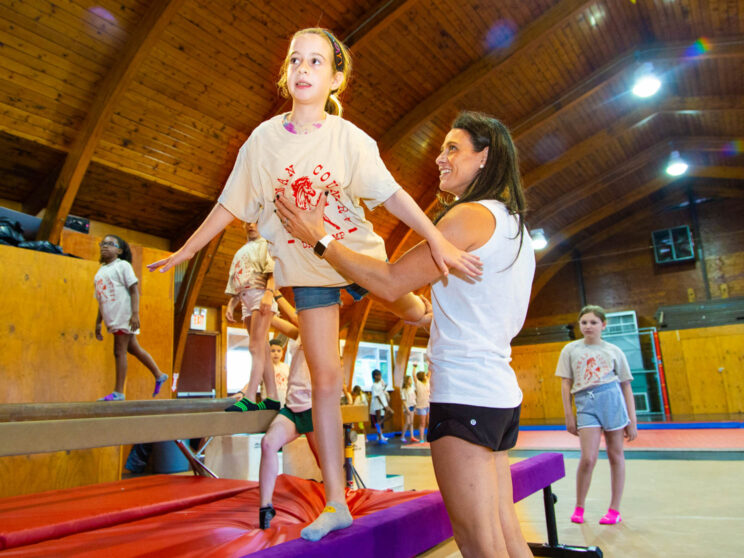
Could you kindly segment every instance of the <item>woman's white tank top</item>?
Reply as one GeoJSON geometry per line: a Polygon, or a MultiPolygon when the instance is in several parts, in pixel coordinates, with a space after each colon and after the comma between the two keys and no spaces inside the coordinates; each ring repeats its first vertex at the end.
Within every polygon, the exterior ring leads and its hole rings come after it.
{"type": "Polygon", "coordinates": [[[435,403],[450,403],[499,408],[514,408],[522,402],[522,395],[514,371],[511,367],[511,341],[521,329],[526,316],[535,268],[535,258],[531,238],[525,229],[521,249],[516,217],[509,214],[504,204],[494,200],[483,200],[478,202],[491,211],[497,223],[490,240],[472,253],[480,257],[483,267],[483,275],[475,279],[452,273],[432,284],[433,321],[427,353],[432,369],[430,402],[435,403]]]}

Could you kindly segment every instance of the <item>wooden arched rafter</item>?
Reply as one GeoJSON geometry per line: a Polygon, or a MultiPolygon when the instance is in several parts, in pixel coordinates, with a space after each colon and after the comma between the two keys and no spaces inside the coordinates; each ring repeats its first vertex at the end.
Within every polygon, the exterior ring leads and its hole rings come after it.
{"type": "Polygon", "coordinates": [[[403,379],[405,374],[418,327],[413,325],[405,324],[401,330],[401,339],[398,345],[398,350],[396,355],[393,376],[393,385],[398,387],[402,386],[403,379]]]}
{"type": "MultiPolygon", "coordinates": [[[[640,61],[676,61],[685,56],[690,42],[649,44],[641,49],[631,49],[602,67],[557,99],[552,101],[511,127],[513,139],[517,142],[528,134],[561,116],[604,86],[608,81],[633,68],[640,61]]],[[[742,107],[741,97],[712,97],[672,98],[663,105],[665,111],[683,111],[682,105],[695,106],[699,108],[687,110],[725,110],[729,107],[737,109],[742,107]]],[[[738,58],[744,56],[744,42],[739,39],[711,39],[711,47],[707,52],[699,54],[695,59],[738,58]]],[[[386,240],[386,248],[392,261],[398,256],[413,232],[405,224],[399,223],[386,240]]],[[[437,204],[435,189],[428,189],[418,201],[428,214],[437,204]]],[[[534,170],[535,176],[543,176],[546,170],[541,167],[558,169],[566,167],[562,156],[534,170]]],[[[623,120],[637,123],[643,121],[644,115],[649,118],[655,113],[641,108],[633,112],[634,116],[623,117],[623,120]]],[[[412,132],[413,128],[399,131],[397,135],[386,140],[389,144],[396,145],[412,132]]],[[[582,142],[573,148],[577,150],[567,159],[574,159],[584,151],[591,148],[591,142],[582,142]]],[[[441,106],[433,108],[427,118],[431,118],[441,106]]],[[[622,133],[622,128],[613,126],[614,134],[622,133]]],[[[531,184],[527,179],[524,183],[528,189],[531,184]]],[[[386,144],[381,141],[383,149],[386,144]]],[[[659,106],[656,102],[651,106],[659,106]]]]}
{"type": "MultiPolygon", "coordinates": [[[[640,217],[634,218],[627,218],[609,227],[602,232],[575,246],[561,245],[564,241],[613,214],[671,184],[681,178],[663,175],[656,178],[598,210],[591,213],[584,218],[566,227],[550,239],[548,247],[537,255],[538,265],[551,255],[557,252],[563,253],[554,262],[536,277],[532,288],[531,299],[533,300],[555,275],[567,264],[572,260],[571,252],[577,248],[582,251],[604,240],[616,232],[626,224],[630,224],[637,221],[640,217]]],[[[693,167],[684,177],[688,177],[744,180],[744,167],[707,166],[709,167],[693,167]]]]}
{"type": "MultiPolygon", "coordinates": [[[[729,140],[728,138],[708,137],[689,137],[685,138],[667,138],[659,142],[618,166],[614,167],[581,187],[568,192],[557,199],[543,211],[537,211],[532,221],[532,227],[540,228],[561,210],[589,197],[614,182],[637,171],[652,162],[668,155],[674,149],[681,151],[720,151],[729,140]]],[[[727,171],[707,170],[711,173],[727,171]]],[[[720,167],[724,169],[728,167],[720,167]]]]}
{"type": "Polygon", "coordinates": [[[39,239],[59,243],[63,227],[100,138],[117,102],[128,87],[152,48],[185,0],[163,0],[153,3],[135,28],[119,60],[107,74],[100,86],[81,128],[72,144],[53,187],[37,237],[39,239]]]}
{"type": "MultiPolygon", "coordinates": [[[[175,315],[174,324],[174,349],[173,368],[174,374],[180,372],[188,333],[190,326],[190,319],[205,277],[209,270],[211,263],[224,234],[224,230],[215,237],[190,260],[179,290],[174,308],[175,315]]],[[[175,390],[178,382],[174,376],[173,389],[175,390]]]]}
{"type": "Polygon", "coordinates": [[[349,324],[343,351],[343,359],[344,381],[345,385],[351,388],[351,383],[353,379],[354,369],[358,349],[370,311],[373,300],[368,296],[353,304],[349,318],[349,324]]]}
{"type": "Polygon", "coordinates": [[[576,12],[590,5],[591,1],[581,0],[562,0],[522,29],[508,48],[494,48],[485,56],[475,62],[454,78],[421,102],[394,126],[389,129],[379,140],[380,150],[384,153],[392,150],[422,124],[428,121],[444,107],[451,104],[482,83],[500,69],[511,58],[537,48],[543,38],[574,16],[576,12]]]}
{"type": "Polygon", "coordinates": [[[744,110],[744,99],[739,96],[711,96],[709,97],[667,97],[653,103],[642,105],[615,121],[608,127],[576,144],[555,159],[544,164],[524,175],[523,182],[527,188],[533,187],[553,175],[558,173],[574,164],[586,156],[603,148],[631,129],[649,123],[653,117],[665,113],[727,111],[739,111],[744,110]]]}

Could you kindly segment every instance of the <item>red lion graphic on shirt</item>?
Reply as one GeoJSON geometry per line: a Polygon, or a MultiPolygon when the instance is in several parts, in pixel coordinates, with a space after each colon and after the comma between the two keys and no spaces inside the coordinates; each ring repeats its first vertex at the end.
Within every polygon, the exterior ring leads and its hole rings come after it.
{"type": "Polygon", "coordinates": [[[584,374],[584,381],[587,383],[594,379],[599,380],[601,377],[601,372],[602,368],[600,364],[596,358],[592,356],[593,357],[588,358],[585,365],[584,374]]]}
{"type": "Polygon", "coordinates": [[[313,206],[311,202],[315,199],[317,193],[314,189],[312,183],[307,176],[303,176],[294,181],[291,185],[292,191],[297,207],[301,209],[309,209],[313,206]]]}

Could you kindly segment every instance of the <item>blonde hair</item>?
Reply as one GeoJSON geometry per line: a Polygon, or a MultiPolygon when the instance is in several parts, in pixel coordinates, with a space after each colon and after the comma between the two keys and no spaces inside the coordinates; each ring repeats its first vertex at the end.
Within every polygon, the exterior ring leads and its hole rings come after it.
{"type": "Polygon", "coordinates": [[[410,375],[406,375],[404,378],[402,388],[412,387],[412,378],[410,375]]]}
{"type": "Polygon", "coordinates": [[[593,305],[587,305],[582,308],[579,314],[578,320],[585,315],[589,313],[593,313],[604,323],[606,323],[606,315],[605,311],[601,306],[593,305]]]}
{"type": "MultiPolygon", "coordinates": [[[[339,96],[346,88],[350,80],[352,67],[351,54],[347,47],[330,31],[324,28],[307,28],[298,31],[292,36],[292,40],[301,35],[308,34],[313,34],[318,35],[326,39],[331,49],[332,54],[331,59],[331,64],[334,72],[339,71],[343,72],[343,80],[337,89],[330,92],[324,110],[330,114],[342,115],[342,108],[339,96]]],[[[290,60],[290,54],[289,50],[280,70],[280,75],[277,85],[281,95],[285,98],[289,98],[290,96],[287,86],[287,70],[290,60]]]]}

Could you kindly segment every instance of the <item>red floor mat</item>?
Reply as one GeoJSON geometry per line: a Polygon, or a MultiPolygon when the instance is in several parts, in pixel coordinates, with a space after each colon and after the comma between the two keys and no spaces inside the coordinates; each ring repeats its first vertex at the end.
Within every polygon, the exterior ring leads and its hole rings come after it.
{"type": "MultiPolygon", "coordinates": [[[[257,528],[259,495],[257,486],[219,500],[142,519],[69,535],[65,537],[4,551],[2,556],[46,557],[84,557],[103,556],[107,558],[126,557],[239,557],[299,537],[300,530],[323,510],[324,502],[321,484],[285,475],[278,477],[274,498],[274,505],[277,511],[270,530],[262,531],[257,528]]],[[[398,493],[367,490],[347,492],[347,498],[352,515],[357,518],[422,496],[430,492],[406,492],[398,493]]],[[[68,503],[73,509],[77,500],[73,491],[60,491],[68,493],[68,503]]],[[[36,508],[36,514],[44,514],[44,507],[36,508]]],[[[226,479],[203,479],[207,483],[226,479]]],[[[239,483],[244,481],[227,481],[239,483]]]]}
{"type": "Polygon", "coordinates": [[[82,487],[0,499],[0,549],[32,544],[44,540],[161,514],[227,497],[257,486],[255,482],[226,479],[208,479],[200,477],[158,475],[82,487]]]}

